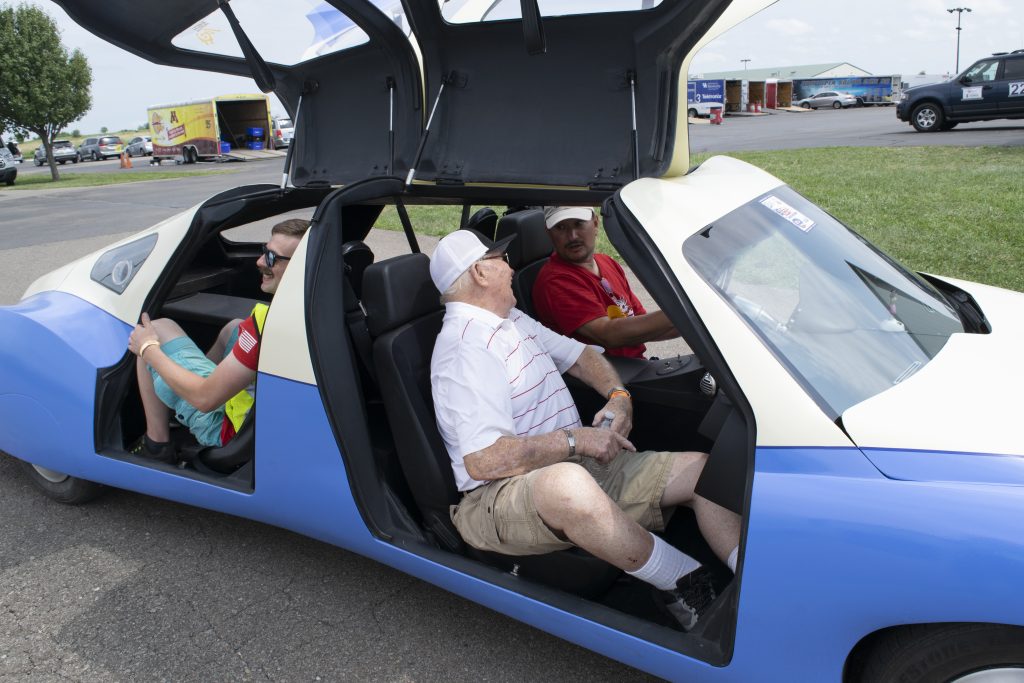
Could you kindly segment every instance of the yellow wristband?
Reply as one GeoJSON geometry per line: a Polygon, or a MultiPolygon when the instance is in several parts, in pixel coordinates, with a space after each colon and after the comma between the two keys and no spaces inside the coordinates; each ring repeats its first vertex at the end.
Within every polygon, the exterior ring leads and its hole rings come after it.
{"type": "Polygon", "coordinates": [[[140,347],[138,355],[141,359],[147,349],[154,345],[160,345],[159,340],[155,340],[151,339],[143,343],[140,347]]]}

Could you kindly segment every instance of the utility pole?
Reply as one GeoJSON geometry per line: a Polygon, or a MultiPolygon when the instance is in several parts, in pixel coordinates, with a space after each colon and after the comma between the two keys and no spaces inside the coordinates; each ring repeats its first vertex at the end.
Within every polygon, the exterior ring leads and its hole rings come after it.
{"type": "Polygon", "coordinates": [[[959,74],[959,60],[960,42],[961,22],[962,12],[971,12],[973,9],[966,7],[955,7],[957,8],[947,9],[948,14],[956,12],[958,16],[958,21],[956,29],[957,33],[956,56],[956,61],[955,74],[959,74]]]}
{"type": "Polygon", "coordinates": [[[747,69],[747,63],[748,63],[752,60],[750,59],[742,59],[740,60],[744,65],[744,71],[748,70],[747,69]]]}

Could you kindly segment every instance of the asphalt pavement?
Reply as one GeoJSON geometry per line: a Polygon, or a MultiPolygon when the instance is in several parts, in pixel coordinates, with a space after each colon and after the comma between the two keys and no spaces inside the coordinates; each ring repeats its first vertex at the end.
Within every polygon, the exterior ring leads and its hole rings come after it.
{"type": "MultiPolygon", "coordinates": [[[[36,493],[15,459],[0,453],[0,681],[266,680],[381,681],[642,681],[642,674],[359,556],[281,529],[113,489],[90,505],[67,508],[36,493]]],[[[175,170],[232,170],[230,174],[76,189],[0,190],[0,304],[14,303],[34,277],[179,212],[224,189],[250,183],[279,182],[281,165],[277,160],[221,165],[202,164],[175,170]]],[[[896,120],[892,107],[728,118],[723,126],[689,125],[693,152],[847,145],[1023,145],[1024,126],[1007,121],[963,125],[949,132],[922,135],[896,120]]],[[[147,173],[149,168],[137,159],[131,172],[119,169],[116,160],[60,167],[63,172],[147,173]]],[[[400,233],[376,235],[375,252],[402,248],[400,233]]],[[[49,172],[26,164],[18,173],[49,172]]]]}

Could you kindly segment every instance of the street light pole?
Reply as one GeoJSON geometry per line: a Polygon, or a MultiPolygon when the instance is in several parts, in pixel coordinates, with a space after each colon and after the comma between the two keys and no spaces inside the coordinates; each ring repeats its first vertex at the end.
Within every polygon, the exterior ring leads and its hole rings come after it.
{"type": "Polygon", "coordinates": [[[743,63],[744,63],[744,71],[748,70],[747,69],[747,63],[748,63],[752,60],[750,59],[743,59],[739,60],[743,63]]]}
{"type": "Polygon", "coordinates": [[[973,9],[966,7],[955,7],[957,8],[947,9],[947,12],[953,14],[955,11],[958,15],[958,21],[956,29],[957,33],[956,60],[955,74],[959,74],[959,60],[960,42],[961,22],[962,12],[971,12],[973,9]]]}

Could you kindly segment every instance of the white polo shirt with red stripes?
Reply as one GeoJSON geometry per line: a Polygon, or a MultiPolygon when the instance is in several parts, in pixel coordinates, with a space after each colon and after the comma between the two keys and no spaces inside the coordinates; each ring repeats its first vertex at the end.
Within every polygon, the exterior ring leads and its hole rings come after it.
{"type": "Polygon", "coordinates": [[[465,456],[487,448],[503,436],[530,436],[581,425],[579,413],[561,375],[576,363],[586,345],[551,331],[518,309],[513,309],[505,319],[477,306],[456,302],[447,304],[442,329],[436,340],[431,363],[431,385],[437,423],[451,460],[458,491],[468,491],[486,483],[470,478],[464,466],[465,456]]]}

